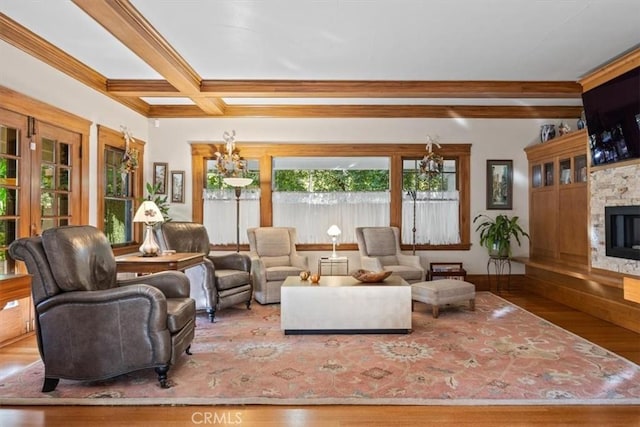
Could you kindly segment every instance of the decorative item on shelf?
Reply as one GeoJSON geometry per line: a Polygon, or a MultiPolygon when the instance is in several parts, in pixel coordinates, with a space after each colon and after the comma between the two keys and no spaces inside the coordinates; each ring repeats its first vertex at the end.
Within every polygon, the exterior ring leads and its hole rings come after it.
{"type": "Polygon", "coordinates": [[[390,276],[393,273],[390,271],[380,271],[376,272],[360,269],[355,272],[352,275],[355,279],[361,282],[366,283],[374,283],[381,282],[390,276]]]}
{"type": "Polygon", "coordinates": [[[229,186],[234,187],[236,200],[236,252],[239,252],[240,246],[239,242],[240,230],[240,199],[242,188],[251,184],[252,178],[245,177],[247,166],[246,160],[242,159],[236,150],[235,143],[235,137],[236,133],[233,129],[231,132],[225,131],[222,136],[225,141],[226,154],[221,154],[219,151],[215,153],[217,160],[216,168],[218,172],[223,178],[223,182],[229,186]]]}
{"type": "Polygon", "coordinates": [[[580,130],[584,129],[585,127],[586,122],[585,119],[585,115],[584,110],[582,110],[581,115],[577,122],[577,129],[580,130]]]}
{"type": "Polygon", "coordinates": [[[318,284],[320,280],[321,277],[320,274],[311,274],[309,278],[310,282],[314,284],[318,284]]]}
{"type": "Polygon", "coordinates": [[[520,238],[523,236],[529,238],[529,236],[521,227],[518,222],[520,217],[514,216],[510,218],[505,214],[498,215],[493,219],[481,213],[474,218],[473,223],[483,218],[483,222],[479,223],[475,230],[480,232],[480,244],[487,248],[491,257],[507,258],[511,256],[511,237],[515,238],[518,244],[521,244],[520,238]]]}
{"type": "Polygon", "coordinates": [[[143,257],[150,257],[157,256],[160,248],[156,240],[152,229],[155,224],[160,223],[164,221],[162,213],[156,204],[150,200],[144,200],[138,209],[133,219],[133,222],[140,222],[145,224],[145,238],[139,249],[143,257]]]}
{"type": "Polygon", "coordinates": [[[304,281],[308,280],[310,276],[310,272],[308,271],[302,271],[300,274],[300,278],[303,282],[304,281]]]}
{"type": "Polygon", "coordinates": [[[331,237],[333,246],[332,254],[330,258],[334,259],[338,258],[336,250],[337,240],[338,236],[340,236],[341,232],[340,228],[336,225],[334,224],[327,230],[327,234],[331,237]]]}
{"type": "Polygon", "coordinates": [[[552,139],[556,136],[555,124],[543,124],[541,127],[540,138],[542,143],[546,142],[552,139]]]}
{"type": "Polygon", "coordinates": [[[130,145],[134,140],[134,139],[130,131],[125,126],[121,126],[121,130],[125,144],[125,149],[122,160],[120,168],[121,168],[121,172],[126,173],[133,172],[137,169],[139,164],[138,159],[138,151],[130,145]]]}
{"type": "Polygon", "coordinates": [[[561,136],[568,134],[571,130],[570,126],[567,124],[563,122],[561,122],[558,129],[560,137],[561,136]]]}
{"type": "Polygon", "coordinates": [[[437,148],[441,148],[440,144],[438,144],[438,136],[434,138],[428,135],[426,147],[427,153],[420,163],[420,177],[423,179],[429,178],[442,173],[444,160],[442,156],[432,151],[434,144],[437,148]]]}

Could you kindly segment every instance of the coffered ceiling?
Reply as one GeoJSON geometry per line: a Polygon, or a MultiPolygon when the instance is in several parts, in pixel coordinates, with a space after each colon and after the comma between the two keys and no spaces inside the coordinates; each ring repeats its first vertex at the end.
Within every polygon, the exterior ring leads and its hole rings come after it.
{"type": "Polygon", "coordinates": [[[80,81],[148,117],[428,117],[563,118],[580,116],[581,90],[578,79],[640,44],[640,1],[631,0],[223,0],[0,0],[0,38],[80,81]]]}

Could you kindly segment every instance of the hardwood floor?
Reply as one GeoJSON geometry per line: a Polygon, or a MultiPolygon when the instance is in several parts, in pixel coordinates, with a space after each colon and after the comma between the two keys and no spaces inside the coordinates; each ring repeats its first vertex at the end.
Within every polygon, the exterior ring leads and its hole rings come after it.
{"type": "MultiPolygon", "coordinates": [[[[149,426],[222,425],[267,427],[276,426],[323,426],[336,427],[379,426],[454,425],[495,426],[499,425],[520,426],[540,425],[621,426],[640,426],[640,405],[614,406],[379,406],[316,406],[298,407],[253,405],[249,406],[186,406],[174,407],[162,406],[100,407],[78,406],[48,407],[0,407],[0,426],[149,426]]],[[[504,298],[543,318],[548,320],[640,365],[640,335],[525,291],[514,291],[499,294],[504,298]]],[[[0,379],[9,372],[39,359],[34,336],[23,340],[0,349],[0,379]]]]}

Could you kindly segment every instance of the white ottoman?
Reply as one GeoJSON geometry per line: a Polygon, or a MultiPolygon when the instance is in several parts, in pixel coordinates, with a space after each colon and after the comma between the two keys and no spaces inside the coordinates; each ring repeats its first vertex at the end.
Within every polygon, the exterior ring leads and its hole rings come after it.
{"type": "Polygon", "coordinates": [[[439,306],[447,304],[457,303],[468,300],[471,312],[475,310],[475,285],[465,281],[450,279],[442,279],[444,280],[426,281],[412,284],[412,300],[432,305],[433,318],[437,318],[439,314],[439,306]]]}

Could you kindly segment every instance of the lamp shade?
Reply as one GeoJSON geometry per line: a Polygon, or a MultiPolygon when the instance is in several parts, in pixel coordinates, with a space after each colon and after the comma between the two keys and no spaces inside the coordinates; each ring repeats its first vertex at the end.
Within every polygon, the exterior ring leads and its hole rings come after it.
{"type": "Polygon", "coordinates": [[[336,237],[340,235],[341,233],[341,232],[340,228],[336,225],[334,224],[327,230],[327,234],[332,237],[336,237]]]}
{"type": "Polygon", "coordinates": [[[147,224],[152,224],[159,223],[164,221],[163,215],[157,205],[153,201],[147,200],[142,202],[135,215],[132,222],[141,222],[147,224]]]}
{"type": "Polygon", "coordinates": [[[252,178],[230,177],[225,177],[224,179],[223,177],[223,182],[228,185],[234,187],[244,187],[250,184],[253,180],[252,178]]]}

